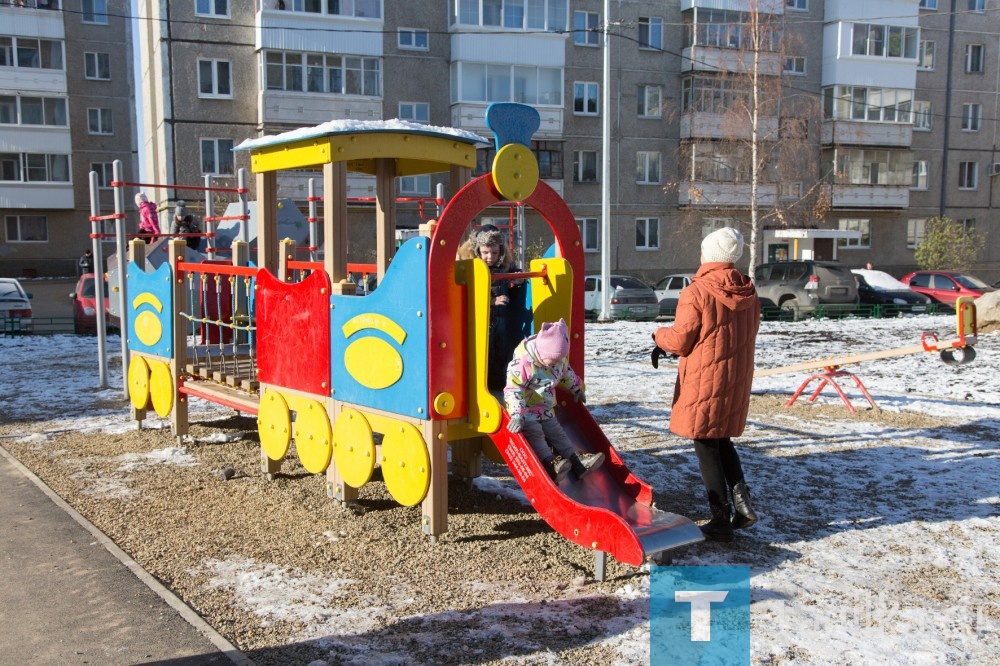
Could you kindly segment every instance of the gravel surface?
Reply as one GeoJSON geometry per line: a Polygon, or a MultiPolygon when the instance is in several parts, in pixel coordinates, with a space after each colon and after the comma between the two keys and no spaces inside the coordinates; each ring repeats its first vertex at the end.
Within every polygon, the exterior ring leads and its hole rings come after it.
{"type": "MultiPolygon", "coordinates": [[[[449,530],[434,544],[419,530],[419,507],[401,507],[388,495],[378,473],[363,489],[356,508],[344,508],[326,497],[324,475],[311,475],[299,466],[293,448],[273,482],[260,473],[260,451],[253,418],[233,414],[195,423],[180,445],[167,429],[128,430],[119,434],[92,434],[68,429],[46,433],[46,439],[3,437],[33,431],[31,422],[0,426],[6,449],[258,664],[371,663],[375,654],[382,663],[540,663],[597,664],[622,663],[622,655],[601,641],[616,621],[628,632],[627,620],[648,611],[647,599],[627,593],[648,584],[647,572],[609,560],[606,582],[593,580],[593,554],[556,535],[530,508],[504,494],[491,493],[452,477],[449,484],[449,530]],[[286,586],[301,586],[300,611],[293,617],[262,613],[259,601],[250,609],[240,599],[266,593],[268,571],[286,586]],[[540,604],[561,621],[538,623],[540,604]],[[230,580],[232,571],[243,572],[239,589],[230,580]]],[[[656,493],[657,505],[698,519],[703,511],[694,477],[684,490],[656,493]]],[[[864,411],[850,418],[881,421],[888,427],[926,427],[936,421],[920,414],[864,411]]],[[[664,439],[661,432],[645,432],[629,439],[624,454],[645,457],[664,439]]],[[[784,396],[753,396],[751,419],[762,419],[783,409],[784,396]]],[[[741,559],[766,560],[771,549],[766,543],[743,542],[741,559]]],[[[842,406],[813,406],[812,417],[848,418],[842,406]]],[[[512,484],[507,469],[484,460],[484,475],[512,484]]],[[[713,550],[721,546],[703,543],[693,548],[713,550]]]]}

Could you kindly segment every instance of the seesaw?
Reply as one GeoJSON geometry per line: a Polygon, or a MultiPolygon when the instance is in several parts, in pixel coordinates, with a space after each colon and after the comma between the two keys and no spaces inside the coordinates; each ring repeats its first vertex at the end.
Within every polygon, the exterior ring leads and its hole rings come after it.
{"type": "Polygon", "coordinates": [[[958,298],[955,304],[956,314],[956,338],[943,342],[932,332],[922,332],[920,344],[859,354],[816,360],[794,365],[759,370],[754,373],[754,378],[780,374],[816,370],[822,370],[809,376],[799,387],[786,403],[786,407],[791,407],[812,381],[816,380],[820,382],[807,401],[814,402],[824,388],[829,385],[834,389],[852,414],[856,411],[849,399],[837,382],[836,377],[850,377],[875,411],[879,408],[857,375],[842,369],[843,366],[876,360],[904,356],[921,352],[939,352],[942,361],[950,365],[962,365],[970,362],[977,356],[974,347],[977,340],[976,308],[972,298],[967,296],[958,298]]]}

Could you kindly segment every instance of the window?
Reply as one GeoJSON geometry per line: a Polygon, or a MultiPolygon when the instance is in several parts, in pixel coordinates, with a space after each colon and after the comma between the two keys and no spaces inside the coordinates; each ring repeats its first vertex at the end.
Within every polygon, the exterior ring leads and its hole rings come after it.
{"type": "Polygon", "coordinates": [[[933,70],[935,67],[935,41],[921,40],[919,45],[918,54],[918,69],[933,70]]]}
{"type": "Polygon", "coordinates": [[[91,163],[90,170],[97,173],[98,188],[102,189],[110,189],[113,178],[113,163],[91,163]]]}
{"type": "Polygon", "coordinates": [[[662,118],[662,89],[660,86],[648,85],[639,85],[637,90],[638,116],[642,118],[662,118]]]}
{"type": "Polygon", "coordinates": [[[786,0],[786,6],[790,9],[804,11],[808,9],[807,0],[786,0]]]}
{"type": "Polygon", "coordinates": [[[929,131],[932,129],[932,120],[933,116],[931,102],[925,101],[915,101],[913,107],[913,120],[914,130],[929,131]]]}
{"type": "Polygon", "coordinates": [[[407,102],[399,102],[399,119],[422,124],[429,124],[429,103],[407,102]]]}
{"type": "Polygon", "coordinates": [[[431,192],[431,179],[430,175],[420,175],[416,176],[408,176],[398,178],[400,195],[429,195],[431,192]]]}
{"type": "Polygon", "coordinates": [[[794,57],[785,57],[784,72],[791,74],[802,75],[806,73],[806,61],[805,57],[792,56],[794,57]]]}
{"type": "Polygon", "coordinates": [[[967,7],[969,11],[978,12],[985,12],[985,0],[967,0],[967,7]]]}
{"type": "Polygon", "coordinates": [[[908,124],[912,123],[911,114],[913,91],[908,89],[872,88],[858,86],[838,85],[824,88],[823,93],[824,115],[825,119],[908,124]]]}
{"type": "Polygon", "coordinates": [[[96,80],[110,80],[110,54],[104,53],[84,52],[85,64],[85,78],[96,80]]]}
{"type": "Polygon", "coordinates": [[[600,42],[600,19],[599,14],[593,12],[579,11],[574,11],[573,20],[573,25],[574,31],[573,36],[574,44],[584,46],[599,46],[600,42]]]}
{"type": "Polygon", "coordinates": [[[568,0],[528,0],[526,9],[524,0],[455,0],[447,4],[452,6],[451,25],[487,26],[537,31],[542,30],[561,32],[567,29],[566,21],[568,14],[568,0]]]}
{"type": "Polygon", "coordinates": [[[86,23],[108,24],[107,5],[107,0],[82,0],[82,21],[86,23]]]}
{"type": "Polygon", "coordinates": [[[959,163],[959,184],[958,186],[960,190],[976,190],[978,181],[978,163],[966,161],[959,163]]]}
{"type": "Polygon", "coordinates": [[[88,108],[88,132],[91,134],[98,134],[109,135],[113,134],[113,115],[111,109],[99,108],[88,108]]]}
{"type": "Polygon", "coordinates": [[[403,28],[399,28],[398,33],[398,46],[400,49],[429,51],[429,31],[424,29],[403,28]]]}
{"type": "Polygon", "coordinates": [[[966,60],[965,71],[968,73],[984,73],[984,47],[980,44],[971,44],[966,46],[966,60]]]}
{"type": "Polygon", "coordinates": [[[573,181],[580,183],[594,183],[598,182],[598,173],[597,169],[598,159],[598,151],[582,150],[580,151],[574,151],[573,181]]]}
{"type": "MultiPolygon", "coordinates": [[[[755,46],[750,28],[751,16],[745,11],[699,8],[696,22],[686,22],[681,44],[686,48],[698,45],[716,47],[726,49],[741,49],[752,50],[755,46]]],[[[777,27],[764,24],[761,29],[760,39],[756,47],[763,51],[776,51],[779,44],[779,35],[777,27]]]]}
{"type": "Polygon", "coordinates": [[[267,51],[265,59],[266,89],[302,92],[357,95],[380,97],[382,93],[381,62],[380,58],[326,54],[267,51]]]}
{"type": "Polygon", "coordinates": [[[69,155],[26,153],[0,153],[0,181],[15,182],[69,182],[69,155]]]}
{"type": "Polygon", "coordinates": [[[0,66],[21,68],[63,70],[63,43],[59,41],[24,37],[0,37],[0,66]]]}
{"type": "Polygon", "coordinates": [[[598,218],[578,218],[577,222],[580,228],[584,252],[598,252],[600,249],[600,227],[598,218]]]}
{"type": "Polygon", "coordinates": [[[228,0],[195,0],[195,11],[198,16],[208,16],[220,18],[229,18],[229,4],[228,0]]]}
{"type": "Polygon", "coordinates": [[[934,10],[938,10],[938,0],[919,0],[919,8],[923,9],[934,10]]]}
{"type": "Polygon", "coordinates": [[[702,224],[702,237],[703,239],[715,231],[727,227],[737,228],[737,223],[731,218],[704,218],[702,224]]]}
{"type": "Polygon", "coordinates": [[[791,182],[784,182],[780,184],[780,195],[783,200],[796,200],[802,197],[803,187],[803,183],[800,181],[795,181],[791,182]]]}
{"type": "Polygon", "coordinates": [[[6,239],[9,242],[48,242],[47,223],[47,217],[43,215],[9,215],[5,217],[6,239]]]}
{"type": "Polygon", "coordinates": [[[980,104],[976,103],[967,103],[962,106],[963,111],[962,120],[962,131],[979,132],[981,128],[982,109],[980,104]]]}
{"type": "Polygon", "coordinates": [[[636,249],[641,250],[654,250],[659,248],[659,218],[651,217],[647,218],[636,218],[636,249]]]}
{"type": "Polygon", "coordinates": [[[837,238],[837,247],[840,249],[866,249],[871,247],[870,236],[870,220],[866,219],[841,219],[839,222],[839,229],[850,231],[858,231],[862,234],[860,238],[837,238]]]}
{"type": "Polygon", "coordinates": [[[660,153],[656,151],[638,151],[637,157],[636,180],[637,184],[656,184],[660,182],[660,153]]]}
{"type": "Polygon", "coordinates": [[[44,125],[49,126],[68,126],[67,107],[67,100],[63,98],[52,98],[6,95],[0,95],[0,124],[44,125]]]}
{"type": "Polygon", "coordinates": [[[208,60],[198,59],[199,85],[199,98],[232,98],[231,63],[225,60],[208,60]]]}
{"type": "Polygon", "coordinates": [[[852,28],[852,55],[897,58],[917,58],[919,31],[917,27],[891,26],[876,24],[853,23],[852,28]]]}
{"type": "Polygon", "coordinates": [[[560,68],[478,63],[459,61],[452,64],[451,77],[453,83],[451,87],[452,103],[467,102],[515,102],[529,104],[563,106],[563,73],[560,68]]]}
{"type": "Polygon", "coordinates": [[[913,164],[913,179],[911,185],[911,189],[918,190],[928,190],[929,166],[929,160],[915,160],[913,164]]]}
{"type": "Polygon", "coordinates": [[[550,141],[534,141],[532,144],[532,150],[536,157],[539,168],[539,177],[543,179],[548,179],[563,180],[562,144],[560,142],[550,141]]]}
{"type": "Polygon", "coordinates": [[[912,180],[912,152],[891,149],[838,147],[832,150],[824,150],[821,154],[821,173],[832,174],[834,183],[845,185],[871,185],[909,187],[912,180]]]}
{"type": "Polygon", "coordinates": [[[201,170],[203,174],[216,175],[233,175],[235,171],[232,150],[235,143],[230,139],[201,139],[201,170]]]}
{"type": "Polygon", "coordinates": [[[662,18],[650,17],[639,17],[639,32],[638,36],[639,48],[663,50],[663,22],[662,18]]]}
{"type": "MultiPolygon", "coordinates": [[[[907,235],[906,246],[911,249],[915,248],[924,241],[926,233],[925,227],[926,223],[926,219],[909,219],[907,222],[907,235]]],[[[916,285],[919,286],[928,286],[926,285],[916,285]]]]}
{"type": "Polygon", "coordinates": [[[697,76],[682,79],[681,106],[683,112],[689,112],[724,113],[731,109],[744,105],[749,105],[749,91],[730,79],[723,79],[715,77],[697,76]]]}
{"type": "Polygon", "coordinates": [[[599,92],[598,83],[592,82],[574,82],[574,113],[578,115],[598,115],[599,101],[599,92]]]}
{"type": "Polygon", "coordinates": [[[965,231],[966,233],[975,231],[976,223],[976,218],[964,218],[957,221],[962,225],[964,233],[965,231]]]}

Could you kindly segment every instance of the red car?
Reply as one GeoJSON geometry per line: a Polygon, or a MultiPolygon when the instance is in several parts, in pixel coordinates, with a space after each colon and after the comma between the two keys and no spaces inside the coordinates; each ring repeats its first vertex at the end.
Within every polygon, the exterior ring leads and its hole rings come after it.
{"type": "Polygon", "coordinates": [[[917,271],[906,274],[899,280],[908,285],[913,291],[924,294],[938,302],[951,305],[961,296],[970,296],[976,299],[986,293],[997,290],[978,278],[962,273],[946,271],[917,271]]]}
{"type": "MultiPolygon", "coordinates": [[[[69,295],[73,303],[74,331],[78,334],[96,334],[97,329],[96,314],[95,274],[91,273],[85,273],[79,279],[74,292],[69,295]]],[[[106,313],[108,305],[108,284],[105,278],[104,283],[104,296],[106,313]]],[[[106,321],[110,325],[110,317],[106,314],[106,321]]]]}

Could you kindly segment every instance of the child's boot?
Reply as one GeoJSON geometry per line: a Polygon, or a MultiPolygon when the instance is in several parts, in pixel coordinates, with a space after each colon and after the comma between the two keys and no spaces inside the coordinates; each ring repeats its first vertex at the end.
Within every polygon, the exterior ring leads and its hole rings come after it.
{"type": "Polygon", "coordinates": [[[592,453],[574,454],[570,460],[572,466],[572,470],[578,479],[582,479],[594,469],[598,468],[603,464],[605,457],[603,453],[592,453]]]}
{"type": "Polygon", "coordinates": [[[556,456],[542,463],[550,477],[557,485],[566,478],[572,467],[571,462],[560,456],[556,456]]]}

